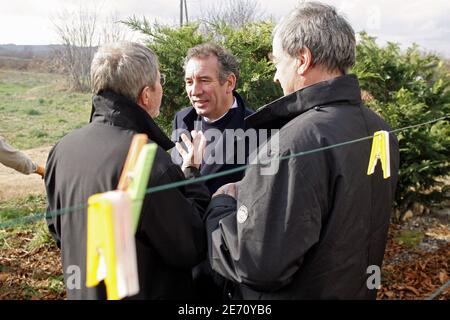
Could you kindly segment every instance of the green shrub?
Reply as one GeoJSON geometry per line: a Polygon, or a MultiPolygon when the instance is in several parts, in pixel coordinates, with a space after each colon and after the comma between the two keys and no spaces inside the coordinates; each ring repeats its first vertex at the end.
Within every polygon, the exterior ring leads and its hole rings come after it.
{"type": "Polygon", "coordinates": [[[238,90],[251,108],[255,110],[276,99],[283,95],[281,87],[275,84],[273,80],[275,72],[275,67],[269,60],[269,55],[272,50],[272,32],[274,25],[272,21],[250,23],[237,30],[228,26],[220,26],[217,32],[222,40],[223,46],[231,50],[239,61],[241,74],[238,86],[238,90]]]}
{"type": "MultiPolygon", "coordinates": [[[[419,51],[418,47],[414,45],[402,53],[398,45],[390,42],[383,48],[378,47],[373,38],[362,32],[361,40],[357,46],[357,55],[356,64],[352,71],[358,75],[362,88],[370,92],[374,99],[367,105],[377,111],[395,129],[421,123],[448,115],[450,111],[449,71],[441,58],[433,54],[426,54],[419,51]]],[[[450,127],[447,119],[432,124],[403,131],[396,133],[400,148],[400,165],[399,180],[397,188],[396,203],[400,210],[405,210],[414,202],[421,202],[427,205],[445,200],[448,185],[444,185],[441,178],[449,174],[450,127]]]]}

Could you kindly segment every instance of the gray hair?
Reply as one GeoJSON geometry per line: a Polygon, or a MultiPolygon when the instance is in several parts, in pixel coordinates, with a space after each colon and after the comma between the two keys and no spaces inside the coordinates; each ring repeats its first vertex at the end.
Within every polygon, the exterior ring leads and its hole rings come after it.
{"type": "Polygon", "coordinates": [[[96,53],[91,64],[91,79],[92,93],[97,94],[104,90],[111,90],[128,98],[135,102],[138,101],[141,90],[146,86],[153,88],[157,80],[157,75],[159,66],[157,57],[152,50],[145,46],[137,43],[124,41],[101,46],[96,53]]]}
{"type": "Polygon", "coordinates": [[[350,67],[354,65],[355,61],[355,50],[356,43],[354,30],[344,17],[338,14],[334,7],[317,2],[303,3],[277,25],[274,31],[274,35],[280,38],[282,49],[292,57],[297,57],[301,49],[307,48],[311,51],[313,58],[312,64],[322,65],[331,71],[339,70],[345,74],[350,67]]]}
{"type": "Polygon", "coordinates": [[[220,84],[224,84],[226,81],[229,75],[233,73],[236,77],[236,84],[238,80],[240,72],[239,69],[239,65],[234,55],[228,50],[216,44],[211,42],[207,42],[196,46],[189,49],[186,56],[184,60],[184,69],[186,69],[186,66],[190,59],[195,58],[206,58],[212,55],[217,57],[219,68],[219,75],[218,75],[220,84]]]}

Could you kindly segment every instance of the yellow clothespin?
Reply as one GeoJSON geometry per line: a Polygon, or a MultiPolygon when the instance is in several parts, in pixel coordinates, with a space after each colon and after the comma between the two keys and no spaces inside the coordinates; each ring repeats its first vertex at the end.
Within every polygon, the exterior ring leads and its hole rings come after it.
{"type": "Polygon", "coordinates": [[[88,199],[87,251],[87,272],[86,287],[92,287],[98,285],[99,281],[105,280],[108,299],[115,300],[128,296],[134,295],[139,292],[136,253],[134,238],[147,185],[157,148],[156,144],[147,145],[148,137],[144,134],[137,134],[133,138],[121,176],[119,180],[118,190],[94,195],[88,199]]]}
{"type": "Polygon", "coordinates": [[[370,175],[374,173],[378,160],[378,158],[381,162],[383,173],[384,180],[390,177],[390,157],[389,136],[389,132],[385,131],[378,131],[374,133],[373,141],[368,168],[367,175],[370,175]]]}
{"type": "Polygon", "coordinates": [[[113,300],[119,299],[117,284],[116,260],[114,236],[114,229],[113,206],[110,200],[105,197],[104,194],[96,194],[89,197],[88,202],[87,242],[87,251],[86,264],[87,270],[86,287],[92,287],[98,285],[99,281],[105,279],[105,283],[107,290],[108,299],[113,300]]]}
{"type": "Polygon", "coordinates": [[[87,277],[86,286],[91,287],[97,285],[99,281],[105,279],[108,300],[114,300],[121,299],[127,296],[133,296],[139,292],[139,286],[134,231],[132,227],[131,206],[131,201],[127,192],[123,191],[113,191],[91,196],[88,201],[87,250],[87,277]]]}

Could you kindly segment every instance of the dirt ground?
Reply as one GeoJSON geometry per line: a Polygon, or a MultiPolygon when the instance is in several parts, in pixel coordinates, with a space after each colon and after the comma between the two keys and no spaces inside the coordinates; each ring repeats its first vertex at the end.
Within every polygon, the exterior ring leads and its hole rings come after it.
{"type": "MultiPolygon", "coordinates": [[[[0,202],[19,197],[26,196],[32,193],[37,193],[41,194],[45,192],[44,182],[38,174],[24,175],[12,169],[0,164],[0,202]]],[[[26,150],[21,150],[40,165],[45,166],[48,154],[52,147],[49,146],[26,150]]]]}

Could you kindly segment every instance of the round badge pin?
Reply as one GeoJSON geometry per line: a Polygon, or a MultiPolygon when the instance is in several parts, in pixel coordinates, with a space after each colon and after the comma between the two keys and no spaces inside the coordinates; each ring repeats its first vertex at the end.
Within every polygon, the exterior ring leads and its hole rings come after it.
{"type": "Polygon", "coordinates": [[[244,205],[243,205],[238,209],[237,216],[237,220],[239,223],[243,223],[247,220],[248,216],[248,210],[246,206],[244,205]]]}

